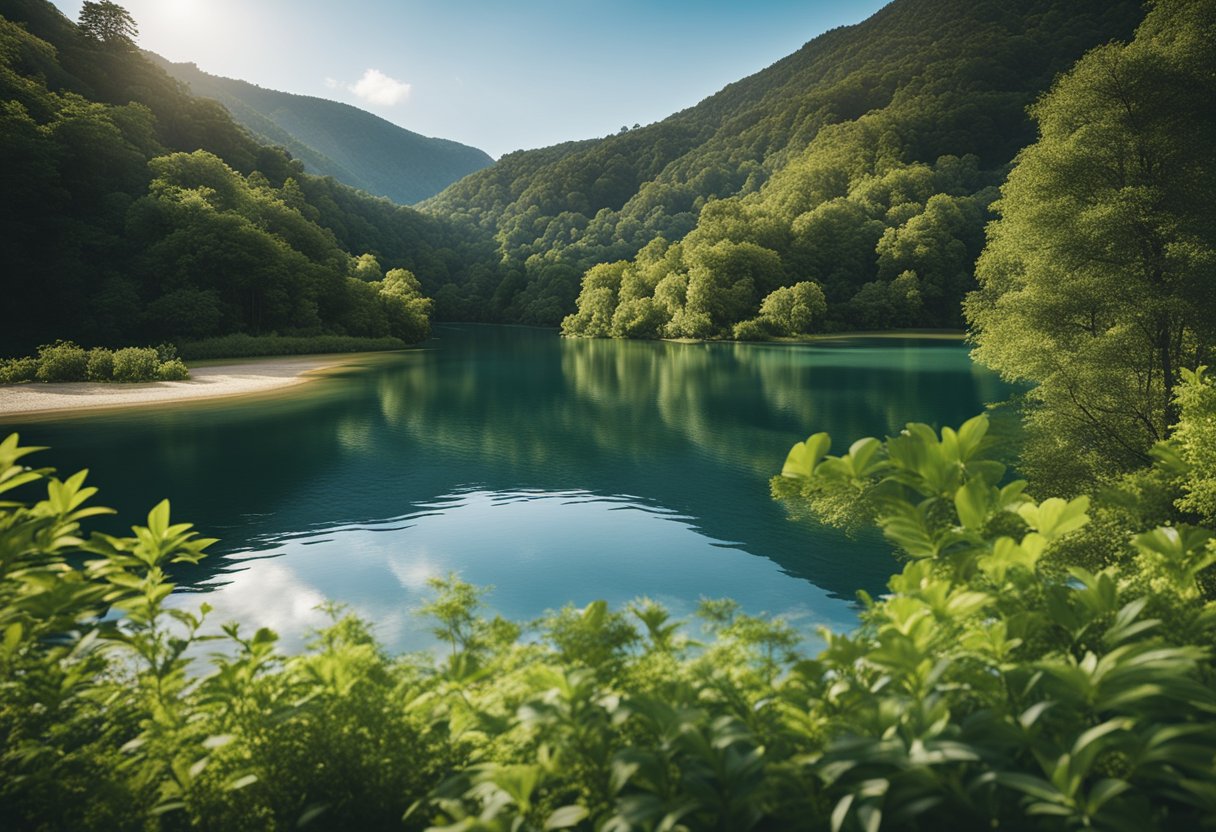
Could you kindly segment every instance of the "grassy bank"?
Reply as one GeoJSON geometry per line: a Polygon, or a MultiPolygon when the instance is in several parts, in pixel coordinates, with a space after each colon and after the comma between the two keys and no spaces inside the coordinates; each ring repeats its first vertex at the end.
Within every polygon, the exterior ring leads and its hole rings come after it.
{"type": "MultiPolygon", "coordinates": [[[[855,331],[806,334],[790,336],[775,336],[759,339],[701,339],[684,337],[660,339],[668,342],[689,344],[719,342],[724,343],[809,344],[870,339],[917,339],[951,341],[963,341],[967,335],[963,330],[941,329],[902,329],[895,330],[855,331]]],[[[562,336],[566,337],[583,337],[581,336],[562,336]]]]}
{"type": "Polygon", "coordinates": [[[186,360],[194,360],[270,356],[382,351],[403,349],[407,347],[406,341],[394,337],[371,338],[340,336],[293,337],[287,336],[253,336],[242,334],[231,335],[178,344],[179,355],[186,360]]]}

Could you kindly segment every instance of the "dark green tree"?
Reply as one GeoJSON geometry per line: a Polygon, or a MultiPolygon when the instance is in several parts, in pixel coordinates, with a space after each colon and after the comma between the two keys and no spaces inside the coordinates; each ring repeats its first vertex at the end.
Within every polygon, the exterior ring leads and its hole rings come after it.
{"type": "Polygon", "coordinates": [[[133,18],[127,10],[110,0],[100,0],[96,2],[86,0],[82,6],[78,21],[79,28],[87,37],[108,45],[133,46],[138,35],[138,28],[133,18]]]}

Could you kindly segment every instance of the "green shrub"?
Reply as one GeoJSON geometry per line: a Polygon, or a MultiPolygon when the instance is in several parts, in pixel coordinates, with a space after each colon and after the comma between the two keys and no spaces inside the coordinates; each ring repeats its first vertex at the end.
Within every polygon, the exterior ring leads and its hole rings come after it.
{"type": "Polygon", "coordinates": [[[113,380],[120,382],[134,382],[157,380],[160,367],[157,351],[153,348],[128,347],[117,350],[113,357],[113,380]]]}
{"type": "Polygon", "coordinates": [[[166,342],[156,345],[155,349],[157,353],[159,361],[163,363],[171,361],[178,357],[178,350],[175,344],[166,342]]]}
{"type": "Polygon", "coordinates": [[[736,323],[733,328],[733,336],[736,341],[763,341],[770,340],[776,334],[771,321],[763,316],[736,323]]]}
{"type": "Polygon", "coordinates": [[[177,358],[172,358],[161,363],[158,369],[158,379],[165,381],[174,381],[185,380],[189,378],[189,371],[184,362],[177,358]]]}
{"type": "Polygon", "coordinates": [[[35,381],[38,367],[38,361],[32,357],[20,357],[11,359],[0,361],[0,384],[14,384],[35,381]]]}
{"type": "Polygon", "coordinates": [[[88,352],[87,377],[88,381],[109,381],[113,380],[114,362],[114,356],[113,351],[105,348],[93,348],[88,352]]]}
{"type": "Polygon", "coordinates": [[[88,371],[88,354],[83,348],[71,341],[61,340],[39,348],[38,359],[37,380],[47,382],[60,382],[83,381],[87,379],[88,371]]]}

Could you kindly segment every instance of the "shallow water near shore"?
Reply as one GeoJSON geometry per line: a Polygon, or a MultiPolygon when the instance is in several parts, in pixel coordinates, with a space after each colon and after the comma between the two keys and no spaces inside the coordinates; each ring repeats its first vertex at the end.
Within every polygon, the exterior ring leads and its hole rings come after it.
{"type": "Polygon", "coordinates": [[[690,344],[559,339],[552,331],[507,326],[441,325],[424,347],[339,371],[270,399],[229,400],[12,425],[26,443],[52,446],[38,460],[67,472],[86,466],[104,504],[115,506],[129,523],[167,495],[175,517],[222,541],[203,565],[177,572],[179,604],[205,600],[215,608],[209,619],[278,629],[288,649],[300,648],[309,630],[325,622],[320,603],[341,602],[373,622],[377,635],[393,650],[425,649],[433,643],[415,609],[428,598],[427,578],[456,570],[465,580],[494,586],[488,605],[508,618],[527,621],[567,602],[583,605],[600,597],[617,606],[644,594],[688,616],[702,597],[734,597],[748,612],[785,615],[809,633],[817,623],[846,628],[855,620],[855,591],[880,592],[896,564],[876,534],[857,539],[789,518],[767,489],[791,445],[813,431],[829,430],[839,453],[857,436],[896,433],[908,420],[955,425],[1009,392],[991,373],[971,363],[964,345],[927,339],[863,339],[826,345],[690,344]]]}

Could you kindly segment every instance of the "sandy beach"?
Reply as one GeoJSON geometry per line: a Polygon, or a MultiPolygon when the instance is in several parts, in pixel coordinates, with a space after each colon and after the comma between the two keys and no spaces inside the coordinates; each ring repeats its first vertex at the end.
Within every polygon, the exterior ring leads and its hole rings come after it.
{"type": "Polygon", "coordinates": [[[384,353],[347,353],[339,354],[273,357],[200,362],[190,367],[191,379],[184,381],[124,384],[118,383],[30,383],[0,387],[0,421],[23,417],[54,414],[60,416],[97,410],[175,403],[193,400],[205,400],[274,392],[319,378],[339,367],[361,363],[384,353]]]}

